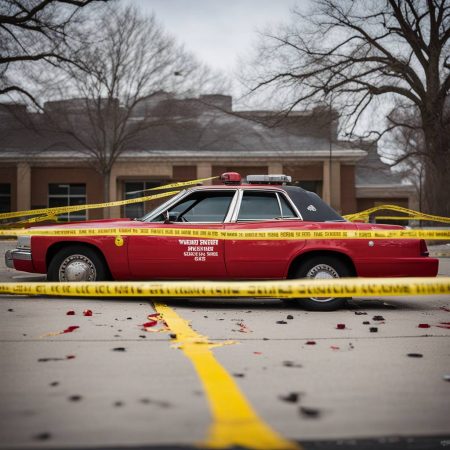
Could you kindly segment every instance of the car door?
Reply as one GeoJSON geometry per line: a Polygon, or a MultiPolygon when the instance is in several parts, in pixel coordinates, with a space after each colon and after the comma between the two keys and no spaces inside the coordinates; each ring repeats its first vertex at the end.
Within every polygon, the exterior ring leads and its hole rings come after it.
{"type": "MultiPolygon", "coordinates": [[[[214,238],[189,236],[130,236],[128,250],[130,272],[133,279],[221,279],[227,276],[225,265],[223,241],[214,238]]],[[[173,221],[169,223],[163,223],[165,212],[151,221],[137,225],[148,228],[175,229],[180,231],[193,229],[222,230],[236,190],[222,190],[212,189],[195,191],[182,198],[174,205],[170,207],[167,211],[173,221]]]]}
{"type": "MultiPolygon", "coordinates": [[[[304,240],[227,240],[225,244],[226,266],[228,275],[233,278],[250,279],[280,279],[286,276],[290,260],[306,245],[304,240]]],[[[238,212],[232,223],[225,224],[225,229],[232,231],[261,230],[299,229],[302,223],[298,213],[286,196],[281,191],[243,190],[238,212]]]]}

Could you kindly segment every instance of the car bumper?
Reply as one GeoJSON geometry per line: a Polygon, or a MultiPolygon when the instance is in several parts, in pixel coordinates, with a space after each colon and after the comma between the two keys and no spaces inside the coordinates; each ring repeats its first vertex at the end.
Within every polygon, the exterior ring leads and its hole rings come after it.
{"type": "Polygon", "coordinates": [[[5,263],[7,267],[19,270],[28,271],[32,266],[32,255],[31,250],[27,249],[15,249],[6,251],[5,256],[5,263]]]}

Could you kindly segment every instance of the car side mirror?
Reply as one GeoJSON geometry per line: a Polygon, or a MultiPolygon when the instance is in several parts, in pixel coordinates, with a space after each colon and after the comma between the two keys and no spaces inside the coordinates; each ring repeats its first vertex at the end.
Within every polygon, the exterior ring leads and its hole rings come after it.
{"type": "Polygon", "coordinates": [[[164,219],[164,223],[168,224],[169,223],[177,222],[179,217],[179,213],[174,211],[166,211],[163,213],[164,219]]]}

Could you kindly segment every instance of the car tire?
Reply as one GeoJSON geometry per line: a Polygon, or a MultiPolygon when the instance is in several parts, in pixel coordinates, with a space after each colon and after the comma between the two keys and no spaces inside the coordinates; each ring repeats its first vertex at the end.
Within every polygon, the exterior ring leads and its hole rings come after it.
{"type": "MultiPolygon", "coordinates": [[[[313,279],[320,278],[337,278],[350,277],[351,273],[349,268],[343,261],[336,257],[326,255],[312,257],[302,262],[295,273],[294,278],[309,278],[313,279]]],[[[313,311],[333,311],[342,308],[346,303],[346,298],[329,297],[331,298],[301,298],[297,299],[298,304],[305,309],[313,311]]]]}
{"type": "Polygon", "coordinates": [[[103,281],[108,279],[108,271],[104,262],[100,255],[94,249],[80,245],[71,245],[60,250],[52,259],[49,265],[47,275],[47,281],[77,282],[82,281],[103,281]]]}

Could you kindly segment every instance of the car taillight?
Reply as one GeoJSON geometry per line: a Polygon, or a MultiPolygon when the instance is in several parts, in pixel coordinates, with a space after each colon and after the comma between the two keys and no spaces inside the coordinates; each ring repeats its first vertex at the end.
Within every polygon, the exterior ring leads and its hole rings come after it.
{"type": "Polygon", "coordinates": [[[420,255],[423,256],[429,256],[429,254],[426,242],[424,241],[426,240],[420,240],[420,255]]]}

